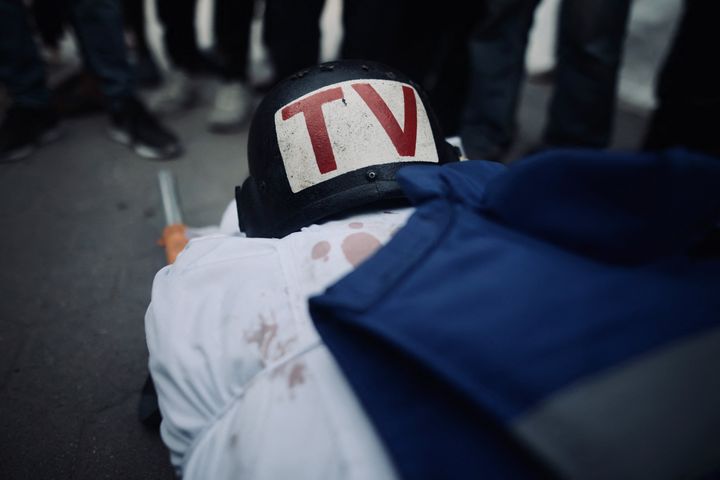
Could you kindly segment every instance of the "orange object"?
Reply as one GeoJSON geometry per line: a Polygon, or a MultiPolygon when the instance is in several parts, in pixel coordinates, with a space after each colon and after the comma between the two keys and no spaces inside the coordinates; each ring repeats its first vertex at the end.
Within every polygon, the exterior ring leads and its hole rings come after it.
{"type": "Polygon", "coordinates": [[[164,227],[162,237],[158,240],[158,244],[164,247],[168,264],[174,263],[177,257],[187,244],[189,240],[187,236],[187,229],[185,225],[181,224],[174,224],[164,227]]]}

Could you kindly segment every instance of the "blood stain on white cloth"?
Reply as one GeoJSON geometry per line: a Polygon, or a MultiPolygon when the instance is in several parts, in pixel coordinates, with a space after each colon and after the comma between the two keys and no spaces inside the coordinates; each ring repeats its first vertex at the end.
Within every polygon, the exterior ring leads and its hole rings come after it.
{"type": "Polygon", "coordinates": [[[278,326],[275,321],[267,321],[262,314],[260,317],[260,325],[253,331],[245,332],[244,336],[245,340],[248,344],[257,344],[262,360],[266,362],[269,358],[269,351],[271,343],[277,334],[278,326]]]}
{"type": "Polygon", "coordinates": [[[288,353],[291,349],[291,348],[297,340],[297,336],[294,335],[284,341],[280,341],[276,342],[275,350],[275,354],[273,356],[272,360],[276,361],[280,359],[288,353]]]}
{"type": "Polygon", "coordinates": [[[351,222],[348,226],[352,229],[359,229],[363,227],[363,223],[361,222],[351,222]]]}
{"type": "Polygon", "coordinates": [[[358,265],[377,250],[381,245],[380,241],[372,235],[364,232],[357,232],[359,233],[354,233],[345,238],[342,243],[342,250],[348,262],[354,266],[358,265]]]}
{"type": "Polygon", "coordinates": [[[313,246],[311,254],[311,259],[316,260],[323,259],[324,261],[328,261],[328,255],[331,249],[330,243],[326,241],[320,241],[313,246]]]}
{"type": "Polygon", "coordinates": [[[296,386],[301,385],[305,383],[305,375],[306,365],[302,362],[298,362],[293,365],[287,378],[288,382],[288,388],[292,389],[296,386]]]}

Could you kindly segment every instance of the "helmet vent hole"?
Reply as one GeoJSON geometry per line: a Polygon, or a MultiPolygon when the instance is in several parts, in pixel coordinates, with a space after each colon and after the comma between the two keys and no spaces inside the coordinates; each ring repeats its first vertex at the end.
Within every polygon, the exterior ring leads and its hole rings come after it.
{"type": "Polygon", "coordinates": [[[377,176],[376,172],[371,170],[370,172],[369,170],[366,174],[367,179],[372,182],[376,180],[377,176]]]}

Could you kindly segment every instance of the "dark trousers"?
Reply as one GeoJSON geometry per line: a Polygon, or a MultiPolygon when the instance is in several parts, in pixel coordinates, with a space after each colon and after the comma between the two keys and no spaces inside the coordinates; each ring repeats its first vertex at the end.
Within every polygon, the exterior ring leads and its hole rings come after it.
{"type": "Polygon", "coordinates": [[[402,71],[424,88],[445,134],[454,134],[458,127],[468,80],[468,62],[467,39],[482,2],[470,2],[458,0],[446,0],[441,3],[425,0],[345,0],[343,13],[344,35],[342,58],[369,59],[379,61],[402,71]]]}
{"type": "MultiPolygon", "coordinates": [[[[440,7],[434,2],[419,0],[345,0],[343,6],[344,37],[341,52],[341,58],[369,60],[384,63],[406,74],[425,88],[445,130],[449,133],[455,129],[461,108],[467,75],[466,35],[470,25],[468,19],[476,18],[476,13],[467,13],[474,8],[458,0],[448,0],[440,7]]],[[[325,0],[266,0],[265,38],[279,79],[318,63],[320,39],[319,19],[325,0]]]]}
{"type": "MultiPolygon", "coordinates": [[[[69,21],[74,29],[86,67],[100,78],[102,90],[112,110],[133,93],[132,74],[127,59],[123,33],[123,23],[121,9],[118,0],[66,0],[66,10],[69,21]]],[[[33,36],[27,11],[21,0],[0,0],[0,82],[5,84],[17,105],[32,107],[41,107],[49,104],[49,94],[46,87],[44,66],[39,55],[33,36]]]]}
{"type": "Polygon", "coordinates": [[[319,63],[320,33],[319,18],[326,0],[266,0],[264,24],[264,40],[267,46],[275,69],[276,77],[282,79],[297,71],[319,63]]]}
{"type": "Polygon", "coordinates": [[[645,140],[645,149],[656,150],[677,146],[682,146],[720,157],[720,123],[717,118],[720,107],[720,72],[717,48],[720,43],[720,34],[717,29],[717,22],[720,17],[720,3],[716,0],[686,0],[682,19],[677,29],[673,43],[659,76],[657,87],[658,106],[653,114],[645,140]]]}
{"type": "MultiPolygon", "coordinates": [[[[214,28],[216,41],[216,49],[221,61],[221,73],[229,79],[246,80],[250,35],[250,28],[254,11],[255,0],[215,0],[214,28]]],[[[201,71],[206,67],[206,63],[199,51],[195,26],[196,12],[196,0],[157,0],[157,11],[164,30],[164,45],[172,63],[180,69],[191,72],[201,71]]]]}
{"type": "MultiPolygon", "coordinates": [[[[605,148],[610,142],[617,85],[617,76],[620,63],[630,4],[630,0],[562,0],[557,36],[557,65],[555,75],[555,87],[549,110],[549,117],[544,135],[546,144],[605,148]]],[[[471,64],[471,84],[463,122],[463,140],[470,152],[507,146],[513,141],[516,110],[524,74],[524,61],[528,35],[538,0],[491,0],[486,3],[484,15],[474,31],[470,44],[471,64]]]]}
{"type": "Polygon", "coordinates": [[[128,29],[132,32],[135,38],[135,48],[140,54],[146,56],[150,55],[150,50],[147,38],[146,19],[144,8],[144,0],[123,0],[123,9],[125,24],[128,29]]]}
{"type": "Polygon", "coordinates": [[[62,37],[65,32],[65,22],[66,24],[65,11],[62,2],[55,0],[33,0],[31,6],[32,16],[42,41],[45,45],[57,48],[62,37]]]}

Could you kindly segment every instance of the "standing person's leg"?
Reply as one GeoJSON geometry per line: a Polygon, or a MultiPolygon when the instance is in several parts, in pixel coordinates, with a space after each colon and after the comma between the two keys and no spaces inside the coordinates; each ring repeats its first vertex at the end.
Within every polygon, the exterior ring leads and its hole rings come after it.
{"type": "Polygon", "coordinates": [[[255,9],[255,0],[215,0],[214,27],[216,42],[223,63],[221,72],[226,80],[247,81],[247,71],[250,48],[250,30],[255,9]]]}
{"type": "Polygon", "coordinates": [[[669,52],[657,80],[658,105],[654,112],[645,138],[644,150],[656,150],[679,146],[690,148],[720,157],[720,143],[717,113],[720,109],[720,67],[718,57],[709,56],[707,48],[712,45],[720,45],[720,32],[715,25],[720,17],[720,3],[716,0],[685,0],[684,12],[669,52]]]}
{"type": "Polygon", "coordinates": [[[100,78],[102,91],[108,102],[108,106],[111,111],[115,110],[134,94],[134,86],[131,69],[128,61],[123,28],[122,11],[119,0],[70,0],[70,17],[86,67],[100,78]]]}
{"type": "Polygon", "coordinates": [[[475,159],[500,160],[514,139],[515,118],[521,86],[525,70],[525,51],[530,27],[538,0],[491,0],[486,3],[484,12],[470,40],[470,55],[471,69],[468,96],[461,129],[461,135],[464,147],[469,157],[475,159]]]}
{"type": "Polygon", "coordinates": [[[207,69],[207,64],[200,52],[198,45],[195,24],[197,4],[196,0],[156,0],[158,18],[163,26],[163,41],[168,57],[173,65],[183,71],[190,73],[202,72],[207,69]]]}
{"type": "Polygon", "coordinates": [[[598,148],[607,147],[611,139],[614,110],[616,102],[617,80],[631,0],[562,0],[558,29],[557,64],[555,75],[555,88],[549,112],[549,121],[545,134],[545,142],[550,145],[580,146],[598,148]]]}
{"type": "Polygon", "coordinates": [[[344,0],[342,18],[344,31],[341,52],[341,57],[345,59],[363,59],[377,61],[398,69],[418,83],[422,83],[425,70],[417,60],[420,56],[428,61],[424,42],[433,36],[425,30],[423,37],[417,37],[415,28],[426,9],[424,5],[414,5],[414,0],[344,0]]]}
{"type": "Polygon", "coordinates": [[[319,21],[325,0],[266,0],[265,13],[265,41],[269,49],[278,79],[282,79],[299,70],[318,63],[320,43],[320,28],[319,21]]]}
{"type": "Polygon", "coordinates": [[[64,11],[62,2],[55,0],[34,0],[31,5],[34,21],[44,44],[47,47],[58,49],[59,43],[65,32],[65,24],[64,11]]]}
{"type": "Polygon", "coordinates": [[[127,29],[131,32],[134,37],[135,49],[144,54],[149,54],[150,50],[147,39],[146,28],[145,4],[144,0],[123,0],[122,5],[123,5],[124,21],[127,29]]]}
{"type": "Polygon", "coordinates": [[[157,113],[164,114],[171,114],[191,107],[198,101],[199,91],[194,75],[207,71],[209,64],[199,50],[195,23],[197,4],[196,0],[156,0],[158,17],[163,29],[163,41],[166,53],[170,61],[170,68],[166,76],[162,88],[152,94],[148,100],[150,108],[157,113]]]}
{"type": "Polygon", "coordinates": [[[224,81],[217,93],[209,118],[209,125],[211,130],[220,132],[240,126],[248,118],[252,104],[252,96],[247,84],[247,76],[250,45],[250,30],[254,14],[255,0],[215,0],[214,26],[217,49],[222,63],[221,72],[224,81]]]}
{"type": "Polygon", "coordinates": [[[50,98],[45,81],[45,70],[32,34],[28,17],[29,13],[21,0],[0,0],[0,82],[4,84],[13,99],[13,103],[0,127],[0,162],[10,162],[20,160],[31,154],[37,144],[52,140],[57,137],[56,127],[57,119],[49,107],[50,98]]]}
{"type": "Polygon", "coordinates": [[[126,28],[132,33],[134,42],[133,43],[134,57],[133,65],[136,84],[142,87],[154,87],[159,85],[161,81],[160,73],[148,43],[146,28],[145,4],[144,0],[123,0],[123,7],[125,23],[126,28]]]}
{"type": "Polygon", "coordinates": [[[149,158],[171,158],[177,156],[181,151],[177,138],[148,113],[142,104],[135,96],[132,74],[128,60],[124,38],[122,12],[119,0],[71,0],[70,11],[71,19],[86,66],[90,70],[100,78],[102,90],[106,98],[111,117],[111,136],[114,140],[130,146],[139,155],[149,158]]]}
{"type": "Polygon", "coordinates": [[[41,59],[33,36],[28,17],[29,13],[21,0],[0,0],[0,81],[5,85],[15,104],[34,108],[45,107],[49,104],[50,97],[46,86],[45,69],[41,59]]]}
{"type": "Polygon", "coordinates": [[[478,5],[460,0],[446,0],[442,5],[430,0],[345,0],[343,4],[343,18],[344,34],[341,54],[342,58],[375,60],[398,69],[420,84],[428,94],[431,103],[445,134],[456,134],[461,113],[464,105],[468,74],[467,43],[469,31],[478,15],[478,5]]]}

